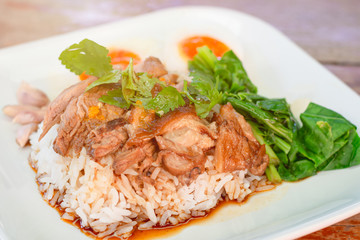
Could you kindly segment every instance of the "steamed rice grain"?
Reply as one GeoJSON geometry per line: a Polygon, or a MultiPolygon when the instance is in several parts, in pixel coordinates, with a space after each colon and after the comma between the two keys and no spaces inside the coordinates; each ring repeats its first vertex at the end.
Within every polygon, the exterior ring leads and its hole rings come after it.
{"type": "Polygon", "coordinates": [[[118,177],[113,174],[111,158],[102,159],[99,163],[92,160],[83,148],[78,157],[63,157],[54,152],[52,144],[57,135],[57,124],[50,130],[40,142],[38,141],[42,128],[31,136],[32,151],[30,161],[37,171],[36,178],[39,183],[39,189],[43,194],[44,198],[53,206],[57,204],[64,210],[63,219],[70,220],[80,219],[82,227],[89,227],[100,237],[114,236],[128,238],[135,229],[150,229],[156,225],[162,226],[175,225],[192,217],[204,216],[224,197],[233,200],[242,201],[246,196],[255,191],[261,191],[273,188],[267,181],[265,177],[254,176],[246,171],[235,171],[231,173],[218,173],[215,169],[213,156],[209,157],[205,165],[205,172],[200,175],[188,185],[181,184],[179,179],[158,166],[154,166],[150,178],[154,180],[155,184],[144,183],[143,186],[137,186],[135,182],[130,180],[138,175],[137,168],[133,166],[125,171],[118,177]]]}

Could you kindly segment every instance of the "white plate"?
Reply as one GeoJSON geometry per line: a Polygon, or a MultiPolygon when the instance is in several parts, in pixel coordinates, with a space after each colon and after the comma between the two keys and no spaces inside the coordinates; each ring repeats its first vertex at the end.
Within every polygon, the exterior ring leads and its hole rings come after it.
{"type": "MultiPolygon", "coordinates": [[[[143,57],[147,55],[155,55],[165,61],[171,70],[183,69],[187,66],[179,56],[176,44],[184,37],[194,34],[206,34],[222,40],[240,56],[252,80],[259,88],[261,94],[270,97],[286,97],[290,103],[307,99],[323,105],[341,113],[355,124],[360,127],[360,97],[275,29],[263,22],[250,16],[229,10],[206,7],[183,7],[156,12],[126,20],[30,43],[6,49],[0,50],[0,105],[16,103],[15,92],[21,81],[26,81],[44,90],[53,98],[64,88],[78,79],[67,71],[57,59],[61,51],[73,43],[88,38],[106,46],[116,46],[135,51],[143,57]]],[[[192,225],[169,239],[287,239],[301,236],[329,225],[360,212],[360,192],[357,187],[360,180],[360,167],[354,167],[349,169],[325,172],[296,183],[285,183],[275,190],[253,196],[245,205],[226,207],[214,217],[199,225],[192,225]]],[[[27,163],[28,149],[19,149],[14,140],[17,127],[1,114],[0,119],[0,131],[2,136],[0,140],[0,239],[22,240],[61,239],[89,239],[76,228],[61,221],[58,213],[42,200],[34,180],[34,173],[27,163]]]]}

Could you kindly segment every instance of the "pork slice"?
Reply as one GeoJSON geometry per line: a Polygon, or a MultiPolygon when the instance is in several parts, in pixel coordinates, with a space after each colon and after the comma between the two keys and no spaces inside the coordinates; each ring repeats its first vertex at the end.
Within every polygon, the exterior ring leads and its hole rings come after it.
{"type": "Polygon", "coordinates": [[[215,152],[214,156],[216,161],[215,167],[218,172],[228,172],[236,170],[244,170],[250,168],[250,160],[249,158],[251,149],[250,148],[246,138],[240,135],[226,123],[224,123],[220,126],[219,137],[215,148],[215,152]]]}
{"type": "Polygon", "coordinates": [[[266,153],[266,150],[265,145],[261,145],[257,153],[254,157],[252,161],[252,165],[250,169],[250,172],[255,175],[263,175],[265,170],[268,165],[269,161],[269,157],[266,153]]]}
{"type": "Polygon", "coordinates": [[[86,115],[85,110],[78,106],[78,98],[74,98],[69,104],[66,109],[64,113],[60,116],[60,125],[58,129],[58,134],[55,140],[53,145],[54,151],[63,156],[67,155],[70,145],[73,140],[74,136],[85,129],[81,124],[86,115]]]}
{"type": "Polygon", "coordinates": [[[78,97],[85,91],[86,87],[94,81],[97,79],[95,77],[91,77],[86,80],[85,80],[73,85],[66,89],[51,102],[47,109],[46,113],[44,117],[43,126],[43,131],[39,138],[39,140],[43,138],[53,125],[54,125],[60,122],[60,118],[72,100],[77,98],[78,97]]]}
{"type": "Polygon", "coordinates": [[[101,125],[94,129],[90,131],[89,137],[87,141],[88,148],[87,149],[89,155],[96,159],[98,159],[115,152],[124,145],[128,138],[127,132],[124,126],[126,122],[123,118],[119,118],[107,122],[101,125]]]}
{"type": "Polygon", "coordinates": [[[167,132],[163,135],[164,138],[170,140],[178,145],[180,145],[189,148],[196,146],[196,147],[205,151],[215,146],[215,140],[211,137],[212,135],[207,133],[211,131],[199,122],[194,120],[184,121],[187,123],[183,127],[167,132]]]}
{"type": "Polygon", "coordinates": [[[139,172],[144,174],[144,172],[148,170],[152,165],[154,162],[156,166],[160,164],[156,162],[159,148],[158,150],[156,143],[154,142],[156,141],[150,141],[146,143],[142,148],[146,156],[144,160],[140,163],[139,168],[139,172]]]}
{"type": "Polygon", "coordinates": [[[157,136],[155,137],[160,150],[168,150],[173,152],[179,155],[186,156],[189,158],[193,157],[197,155],[201,155],[203,154],[202,149],[201,149],[196,146],[186,147],[180,144],[178,144],[172,141],[161,136],[157,136]]]}
{"type": "Polygon", "coordinates": [[[151,139],[157,136],[163,135],[167,133],[187,126],[192,129],[194,129],[208,135],[213,139],[216,139],[216,134],[206,126],[202,124],[200,118],[196,114],[194,106],[183,106],[169,112],[160,118],[153,121],[148,128],[141,131],[137,131],[134,135],[129,141],[129,145],[136,145],[142,141],[151,139]],[[191,123],[189,123],[193,120],[196,120],[191,123]]]}
{"type": "Polygon", "coordinates": [[[153,77],[158,78],[168,73],[165,67],[158,58],[150,56],[151,57],[146,58],[142,65],[140,69],[140,71],[145,72],[152,76],[153,77]]]}
{"type": "Polygon", "coordinates": [[[162,162],[165,169],[169,172],[175,176],[184,175],[182,174],[190,173],[190,172],[194,167],[194,162],[184,157],[179,155],[172,151],[168,150],[164,150],[159,152],[158,158],[160,158],[162,162]]]}
{"type": "Polygon", "coordinates": [[[155,120],[156,114],[155,116],[155,111],[149,110],[147,110],[142,107],[135,106],[133,107],[132,107],[128,120],[129,124],[131,124],[134,129],[135,130],[139,128],[143,129],[148,128],[150,123],[154,120],[155,120]]]}
{"type": "Polygon", "coordinates": [[[164,79],[166,84],[169,85],[176,85],[177,81],[179,77],[177,74],[169,73],[161,77],[165,78],[164,79]]]}
{"type": "MultiPolygon", "coordinates": [[[[154,138],[155,138],[160,151],[156,161],[161,163],[166,168],[170,161],[174,161],[177,159],[183,163],[189,161],[192,167],[198,167],[201,172],[204,168],[205,156],[205,152],[214,147],[217,136],[215,132],[209,129],[205,122],[198,117],[193,106],[185,106],[177,108],[177,109],[166,114],[162,117],[154,120],[147,129],[143,129],[139,131],[130,138],[126,144],[127,147],[132,146],[138,146],[144,142],[149,141],[154,138]],[[169,156],[171,160],[167,161],[166,158],[169,156]]],[[[174,169],[178,165],[174,165],[173,169],[168,171],[171,173],[178,174],[180,173],[185,174],[184,168],[177,171],[174,169]]]]}
{"type": "Polygon", "coordinates": [[[142,148],[136,148],[123,152],[119,151],[114,154],[114,161],[113,165],[114,173],[117,175],[119,175],[132,165],[137,163],[145,159],[146,155],[142,148]]]}
{"type": "Polygon", "coordinates": [[[250,124],[246,122],[245,118],[240,114],[236,112],[230,103],[228,103],[220,108],[220,117],[222,121],[226,120],[238,133],[244,135],[251,143],[256,145],[256,147],[260,147],[258,142],[254,136],[250,124]]]}
{"type": "Polygon", "coordinates": [[[255,175],[263,175],[269,162],[268,156],[266,155],[265,146],[261,146],[252,133],[251,126],[246,121],[243,116],[236,112],[229,103],[221,107],[219,117],[218,115],[219,135],[215,148],[215,154],[214,152],[216,170],[220,172],[230,172],[236,170],[248,170],[255,175]]]}
{"type": "Polygon", "coordinates": [[[58,135],[54,142],[54,150],[62,156],[66,156],[69,149],[74,148],[74,153],[79,153],[87,140],[89,134],[92,130],[101,125],[116,118],[121,117],[124,112],[124,110],[120,108],[106,104],[99,103],[98,98],[110,89],[108,87],[100,86],[82,94],[78,97],[73,99],[66,108],[60,119],[60,124],[58,130],[58,135]],[[90,116],[89,109],[94,106],[98,108],[98,113],[94,116],[90,116]]]}

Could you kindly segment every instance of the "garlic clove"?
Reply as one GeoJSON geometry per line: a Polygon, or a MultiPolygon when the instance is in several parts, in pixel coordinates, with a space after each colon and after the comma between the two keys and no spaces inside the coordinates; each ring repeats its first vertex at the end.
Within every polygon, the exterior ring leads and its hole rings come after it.
{"type": "Polygon", "coordinates": [[[13,118],[18,114],[22,112],[31,112],[43,110],[37,107],[26,105],[7,105],[2,108],[4,114],[12,118],[13,118]]]}
{"type": "Polygon", "coordinates": [[[13,118],[13,122],[16,123],[24,125],[24,124],[35,123],[40,123],[44,118],[45,112],[41,110],[36,110],[38,111],[24,111],[19,113],[13,118]]]}
{"type": "Polygon", "coordinates": [[[20,104],[25,105],[29,105],[38,107],[42,107],[48,105],[49,101],[49,99],[45,93],[38,89],[34,88],[27,83],[23,82],[22,83],[17,91],[17,99],[20,104]]]}
{"type": "Polygon", "coordinates": [[[24,147],[27,143],[29,140],[30,135],[38,129],[38,125],[34,123],[30,123],[22,126],[18,129],[16,137],[16,141],[20,147],[24,147]]]}

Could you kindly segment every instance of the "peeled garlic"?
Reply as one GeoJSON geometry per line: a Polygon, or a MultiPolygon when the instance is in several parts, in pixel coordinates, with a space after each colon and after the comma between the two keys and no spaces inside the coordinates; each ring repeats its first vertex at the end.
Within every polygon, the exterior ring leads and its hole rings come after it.
{"type": "Polygon", "coordinates": [[[37,130],[38,126],[38,125],[34,123],[29,123],[31,124],[24,125],[19,128],[17,132],[16,141],[17,142],[19,146],[24,147],[29,140],[30,135],[37,130]]]}
{"type": "Polygon", "coordinates": [[[12,118],[13,118],[17,115],[22,112],[29,112],[40,111],[40,108],[32,106],[26,105],[7,105],[2,108],[4,114],[12,118]]]}
{"type": "Polygon", "coordinates": [[[13,122],[16,123],[24,125],[24,124],[35,123],[40,123],[44,118],[45,112],[40,110],[36,111],[26,111],[18,113],[13,119],[13,122]]]}
{"type": "Polygon", "coordinates": [[[22,82],[22,83],[17,91],[17,99],[20,104],[25,105],[29,105],[33,106],[40,107],[46,106],[49,102],[49,99],[46,94],[41,91],[41,90],[31,87],[28,83],[22,82]]]}

